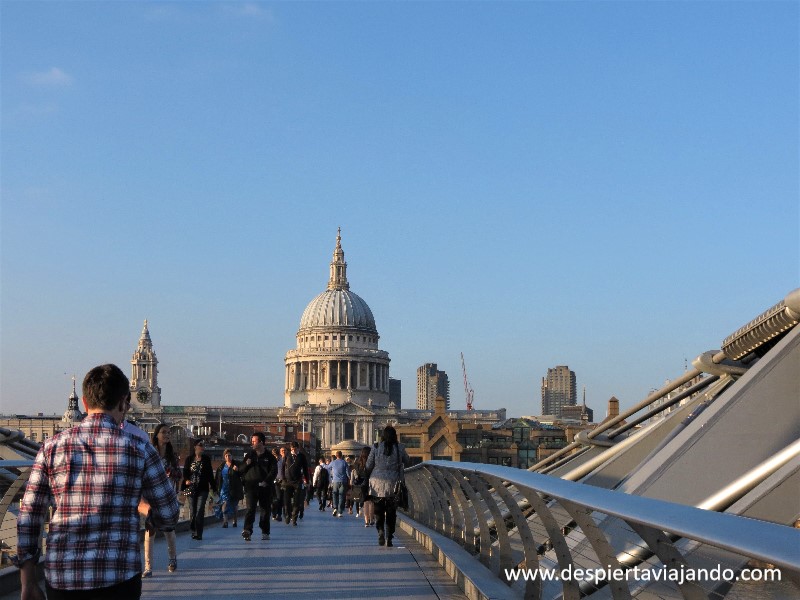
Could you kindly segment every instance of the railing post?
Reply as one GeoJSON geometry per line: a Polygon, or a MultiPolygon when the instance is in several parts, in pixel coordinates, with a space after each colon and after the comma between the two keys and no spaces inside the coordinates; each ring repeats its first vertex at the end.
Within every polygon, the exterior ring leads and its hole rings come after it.
{"type": "Polygon", "coordinates": [[[442,518],[440,531],[448,537],[452,538],[454,530],[453,525],[453,517],[451,511],[451,505],[449,501],[451,494],[450,486],[440,470],[435,469],[427,469],[431,476],[431,482],[440,492],[437,499],[439,504],[439,510],[442,518]]]}
{"type": "MultiPolygon", "coordinates": [[[[688,565],[684,557],[675,547],[669,538],[661,531],[635,523],[625,521],[632,529],[646,544],[668,570],[678,569],[679,570],[686,569],[688,565]]],[[[677,584],[681,593],[686,600],[708,600],[709,596],[700,586],[692,582],[681,581],[677,584]]]]}
{"type": "MultiPolygon", "coordinates": [[[[496,493],[501,496],[509,511],[514,522],[523,546],[524,559],[523,568],[538,571],[539,563],[535,540],[531,532],[524,514],[518,505],[517,500],[501,479],[487,476],[487,480],[493,483],[496,493]]],[[[541,579],[537,578],[533,580],[526,580],[525,599],[540,598],[542,593],[541,579]]]]}
{"type": "Polygon", "coordinates": [[[480,561],[486,566],[491,569],[491,538],[488,523],[486,517],[486,509],[482,499],[476,491],[475,486],[469,472],[465,472],[458,470],[467,479],[463,488],[470,500],[475,511],[479,529],[480,542],[479,547],[479,553],[480,561]]]}
{"type": "MultiPolygon", "coordinates": [[[[571,502],[562,499],[558,502],[569,514],[586,537],[595,553],[599,562],[599,568],[608,568],[612,570],[623,569],[617,558],[616,553],[606,537],[594,521],[592,517],[592,511],[571,502]]],[[[623,582],[613,579],[609,584],[612,596],[615,600],[629,600],[631,595],[627,585],[623,582]]]]}
{"type": "MultiPolygon", "coordinates": [[[[569,569],[573,562],[569,547],[557,521],[545,502],[534,489],[521,486],[517,486],[518,490],[522,493],[531,505],[546,530],[556,556],[558,565],[561,570],[569,569]]],[[[582,596],[577,582],[573,580],[562,580],[563,597],[567,600],[577,600],[582,596]]]]}
{"type": "Polygon", "coordinates": [[[469,473],[469,480],[474,483],[477,490],[484,502],[495,523],[495,529],[497,537],[497,542],[498,552],[494,552],[494,544],[492,544],[492,550],[491,554],[492,562],[492,568],[499,578],[502,578],[503,570],[504,567],[510,567],[512,563],[512,555],[508,535],[508,531],[503,516],[496,499],[490,491],[491,484],[478,473],[469,473]]]}

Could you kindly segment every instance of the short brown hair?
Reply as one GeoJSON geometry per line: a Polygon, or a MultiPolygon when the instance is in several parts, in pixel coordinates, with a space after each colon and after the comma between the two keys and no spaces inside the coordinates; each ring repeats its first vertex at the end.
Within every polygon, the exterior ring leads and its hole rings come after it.
{"type": "Polygon", "coordinates": [[[120,368],[113,364],[105,364],[93,368],[86,375],[83,381],[82,388],[83,396],[89,408],[108,410],[114,410],[122,400],[130,399],[129,381],[120,368]]]}

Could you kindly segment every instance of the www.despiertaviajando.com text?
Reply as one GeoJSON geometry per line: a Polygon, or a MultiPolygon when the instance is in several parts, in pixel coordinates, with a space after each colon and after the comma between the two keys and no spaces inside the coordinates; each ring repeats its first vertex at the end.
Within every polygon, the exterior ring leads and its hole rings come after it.
{"type": "Polygon", "coordinates": [[[677,568],[655,567],[641,568],[637,566],[628,569],[607,567],[603,568],[581,568],[571,565],[563,569],[524,569],[520,568],[504,569],[506,581],[571,581],[593,583],[615,581],[622,581],[643,583],[654,582],[667,582],[679,585],[688,582],[734,582],[738,581],[759,582],[781,582],[781,570],[776,568],[743,569],[736,570],[719,566],[711,568],[677,568]]]}

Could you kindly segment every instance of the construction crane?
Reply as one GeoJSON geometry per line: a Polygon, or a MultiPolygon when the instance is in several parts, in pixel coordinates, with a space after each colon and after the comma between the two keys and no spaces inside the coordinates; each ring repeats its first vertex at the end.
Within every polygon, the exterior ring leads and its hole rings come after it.
{"type": "Polygon", "coordinates": [[[467,411],[472,411],[473,407],[473,400],[474,392],[468,381],[463,353],[462,351],[461,356],[462,368],[464,383],[466,399],[466,403],[467,411]]]}

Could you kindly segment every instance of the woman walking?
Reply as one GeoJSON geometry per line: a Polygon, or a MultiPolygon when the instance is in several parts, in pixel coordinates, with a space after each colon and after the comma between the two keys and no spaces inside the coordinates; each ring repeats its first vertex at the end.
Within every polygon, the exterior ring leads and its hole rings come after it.
{"type": "Polygon", "coordinates": [[[369,494],[374,502],[379,545],[391,546],[396,526],[396,512],[397,508],[394,496],[395,487],[403,478],[404,466],[410,465],[410,458],[403,445],[398,442],[396,431],[390,424],[383,429],[382,440],[378,446],[371,449],[367,462],[367,472],[369,476],[369,494]]]}
{"type": "Polygon", "coordinates": [[[232,520],[233,527],[237,527],[237,509],[239,501],[243,498],[243,486],[238,473],[238,466],[232,457],[232,451],[226,448],[223,455],[224,463],[219,466],[216,473],[215,478],[216,487],[219,491],[219,500],[222,509],[223,523],[223,528],[227,528],[229,520],[232,520]]]}
{"type": "MultiPolygon", "coordinates": [[[[158,452],[166,473],[176,490],[181,480],[181,473],[178,467],[178,460],[170,441],[169,426],[162,423],[157,425],[152,435],[151,442],[158,452]]],[[[153,540],[157,532],[148,513],[145,525],[144,548],[145,564],[142,577],[152,577],[152,564],[153,540]]],[[[173,572],[177,569],[176,536],[174,528],[162,529],[167,543],[168,555],[168,572],[173,572]]]]}
{"type": "Polygon", "coordinates": [[[183,468],[184,487],[190,500],[190,528],[192,532],[192,539],[202,540],[205,511],[205,505],[209,495],[209,488],[216,493],[217,489],[210,458],[204,452],[204,444],[202,440],[196,440],[194,447],[194,454],[187,457],[183,468]]]}
{"type": "Polygon", "coordinates": [[[358,459],[357,459],[351,472],[351,483],[354,495],[359,497],[361,504],[361,511],[363,515],[366,528],[374,523],[374,504],[369,494],[369,486],[367,472],[367,462],[370,452],[370,447],[362,448],[358,459]]]}

